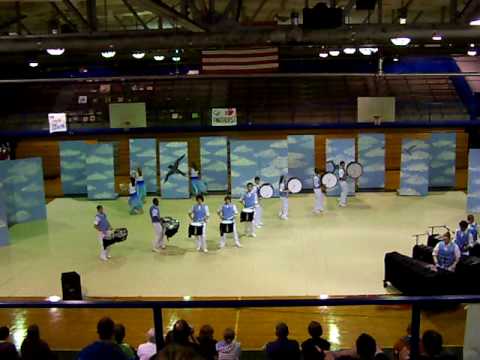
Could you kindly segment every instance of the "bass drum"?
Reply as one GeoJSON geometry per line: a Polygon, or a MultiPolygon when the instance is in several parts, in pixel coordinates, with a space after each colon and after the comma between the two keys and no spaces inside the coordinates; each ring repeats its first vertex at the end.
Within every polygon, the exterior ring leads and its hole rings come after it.
{"type": "Polygon", "coordinates": [[[321,184],[325,186],[327,189],[331,189],[335,187],[336,186],[338,182],[338,178],[336,174],[332,172],[328,172],[324,174],[323,173],[321,180],[321,184]]]}
{"type": "Polygon", "coordinates": [[[274,190],[273,186],[269,183],[264,183],[266,184],[261,185],[259,190],[259,194],[261,198],[265,198],[266,199],[271,198],[274,194],[274,190]]]}
{"type": "Polygon", "coordinates": [[[363,166],[358,162],[355,161],[351,162],[347,165],[346,170],[347,176],[348,176],[353,179],[357,179],[361,177],[363,173],[363,166]]]}
{"type": "Polygon", "coordinates": [[[293,194],[300,193],[303,187],[301,180],[299,178],[293,177],[288,180],[287,185],[289,192],[293,194]]]}

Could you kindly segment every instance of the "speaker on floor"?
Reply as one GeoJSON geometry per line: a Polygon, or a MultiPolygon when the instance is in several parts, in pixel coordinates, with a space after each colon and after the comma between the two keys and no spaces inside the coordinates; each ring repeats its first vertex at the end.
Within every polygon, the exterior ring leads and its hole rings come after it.
{"type": "Polygon", "coordinates": [[[81,282],[80,275],[75,272],[66,272],[61,274],[62,292],[63,296],[63,300],[82,300],[82,295],[81,282]]]}
{"type": "Polygon", "coordinates": [[[374,10],[376,5],[377,0],[356,0],[356,9],[359,10],[374,10]]]}

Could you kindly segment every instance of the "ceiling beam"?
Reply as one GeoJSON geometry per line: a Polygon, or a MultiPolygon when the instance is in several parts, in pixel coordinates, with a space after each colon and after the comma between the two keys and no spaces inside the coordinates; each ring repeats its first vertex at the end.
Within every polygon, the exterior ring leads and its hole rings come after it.
{"type": "Polygon", "coordinates": [[[55,2],[51,1],[50,0],[50,4],[60,18],[66,23],[71,26],[72,29],[75,29],[75,31],[78,31],[76,24],[70,20],[66,14],[61,10],[55,2]]]}
{"type": "Polygon", "coordinates": [[[117,14],[114,14],[113,16],[114,18],[121,27],[125,30],[127,30],[127,27],[119,17],[117,14]]]}
{"type": "Polygon", "coordinates": [[[169,6],[160,0],[135,0],[135,3],[141,4],[144,8],[149,10],[155,13],[171,19],[175,21],[179,25],[190,31],[199,32],[205,32],[207,28],[205,28],[191,19],[185,16],[173,8],[169,6]]]}
{"type": "Polygon", "coordinates": [[[352,11],[355,4],[356,0],[349,0],[347,4],[343,7],[343,12],[345,17],[350,15],[351,11],[352,11]]]}
{"type": "Polygon", "coordinates": [[[416,24],[422,16],[423,16],[424,12],[423,10],[420,10],[415,17],[411,23],[414,24],[416,24]]]}
{"type": "Polygon", "coordinates": [[[451,23],[455,23],[457,19],[457,18],[458,0],[450,0],[450,21],[451,23]]]}
{"type": "Polygon", "coordinates": [[[469,0],[465,5],[463,9],[458,13],[457,18],[457,22],[462,23],[467,23],[470,21],[475,17],[476,17],[480,16],[480,0],[469,0]]]}
{"type": "Polygon", "coordinates": [[[252,17],[251,18],[252,23],[257,17],[262,10],[265,5],[268,1],[269,0],[262,0],[255,11],[252,17]]]}
{"type": "Polygon", "coordinates": [[[383,22],[383,0],[378,0],[377,7],[377,20],[378,24],[382,24],[383,22]]]}
{"type": "Polygon", "coordinates": [[[96,6],[96,0],[86,0],[86,6],[87,20],[92,31],[98,31],[97,11],[96,6]]]}
{"type": "MultiPolygon", "coordinates": [[[[408,0],[406,4],[400,8],[408,10],[411,5],[413,4],[414,0],[408,0]]],[[[397,14],[394,20],[394,23],[397,23],[399,20],[400,18],[399,13],[397,10],[397,14]]]]}
{"type": "MultiPolygon", "coordinates": [[[[262,28],[247,28],[233,29],[229,32],[210,32],[207,37],[202,33],[185,32],[175,31],[170,32],[154,30],[146,31],[119,31],[83,34],[81,33],[63,34],[52,36],[0,36],[0,53],[11,53],[29,51],[39,51],[49,48],[66,48],[72,50],[77,50],[97,52],[112,45],[119,51],[130,51],[138,48],[139,44],[146,50],[162,48],[173,48],[186,47],[198,49],[209,47],[250,46],[279,46],[283,45],[296,46],[318,45],[337,46],[347,43],[351,45],[353,36],[355,46],[367,43],[375,44],[380,47],[391,48],[390,38],[396,36],[405,28],[401,25],[371,24],[373,25],[355,25],[334,29],[312,30],[303,30],[297,27],[293,28],[289,26],[270,29],[262,28]]],[[[442,34],[451,42],[460,46],[470,43],[472,38],[480,38],[480,28],[474,27],[449,24],[411,24],[409,28],[409,34],[419,44],[431,42],[432,29],[442,34]]]]}
{"type": "Polygon", "coordinates": [[[138,23],[140,23],[145,30],[149,30],[149,28],[147,24],[145,22],[137,13],[130,3],[129,4],[128,0],[122,0],[122,1],[127,8],[132,14],[138,23]]]}
{"type": "Polygon", "coordinates": [[[70,0],[63,0],[63,3],[70,9],[77,19],[81,22],[84,27],[90,30],[92,30],[89,23],[88,22],[83,16],[79,10],[76,7],[70,0]]]}

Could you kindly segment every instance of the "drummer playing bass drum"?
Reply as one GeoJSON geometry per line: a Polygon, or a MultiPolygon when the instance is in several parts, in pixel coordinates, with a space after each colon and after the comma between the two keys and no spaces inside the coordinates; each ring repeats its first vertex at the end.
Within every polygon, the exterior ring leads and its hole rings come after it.
{"type": "Polygon", "coordinates": [[[97,213],[95,217],[94,223],[94,227],[98,232],[98,239],[101,247],[100,258],[101,260],[106,261],[111,258],[108,248],[104,248],[103,241],[104,237],[108,235],[112,228],[107,218],[107,216],[103,209],[103,205],[99,205],[95,208],[97,209],[97,213]]]}
{"type": "MultiPolygon", "coordinates": [[[[236,247],[243,247],[240,243],[235,222],[235,218],[238,213],[237,209],[235,205],[231,203],[231,198],[228,194],[224,199],[224,203],[218,210],[218,214],[222,222],[226,224],[233,224],[233,236],[236,247]]],[[[221,229],[221,238],[219,246],[220,250],[225,247],[227,232],[221,229]]]]}

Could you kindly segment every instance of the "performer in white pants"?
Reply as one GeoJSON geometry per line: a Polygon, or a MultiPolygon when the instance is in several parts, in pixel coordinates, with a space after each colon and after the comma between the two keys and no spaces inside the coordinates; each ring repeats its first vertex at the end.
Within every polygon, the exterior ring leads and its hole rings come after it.
{"type": "Polygon", "coordinates": [[[339,206],[344,207],[348,206],[347,205],[348,190],[348,186],[345,167],[345,162],[341,160],[338,176],[339,174],[339,183],[341,191],[339,201],[339,206]]]}
{"type": "Polygon", "coordinates": [[[109,252],[108,248],[104,250],[103,241],[104,237],[109,234],[112,228],[107,218],[107,215],[104,213],[102,205],[98,205],[96,209],[97,209],[97,213],[95,217],[94,223],[94,227],[98,232],[98,239],[101,247],[100,258],[101,260],[106,261],[110,258],[109,252]]]}
{"type": "Polygon", "coordinates": [[[152,251],[156,252],[160,252],[160,249],[165,249],[166,247],[164,240],[164,230],[162,226],[160,218],[159,201],[156,197],[152,201],[153,204],[150,208],[149,212],[152,224],[154,229],[155,235],[152,246],[152,251]]]}
{"type": "MultiPolygon", "coordinates": [[[[233,236],[236,247],[243,247],[240,243],[239,238],[237,231],[235,218],[238,213],[237,209],[235,205],[231,203],[231,198],[228,194],[224,199],[224,205],[219,208],[218,213],[222,221],[233,221],[233,236]]],[[[225,248],[227,233],[222,233],[220,243],[219,245],[220,249],[225,248]]]]}
{"type": "Polygon", "coordinates": [[[190,218],[195,222],[202,223],[203,227],[202,235],[196,236],[197,251],[202,251],[206,253],[208,252],[206,240],[206,233],[207,227],[206,225],[208,221],[209,217],[209,211],[208,206],[204,204],[204,199],[203,195],[198,194],[200,195],[196,195],[196,200],[197,204],[194,205],[189,213],[190,218]]]}
{"type": "Polygon", "coordinates": [[[320,170],[316,167],[314,171],[313,182],[313,186],[315,201],[314,208],[313,212],[316,214],[321,214],[324,210],[324,191],[321,182],[320,170]]]}
{"type": "MultiPolygon", "coordinates": [[[[242,196],[241,201],[245,209],[246,208],[252,209],[254,210],[258,202],[258,199],[257,194],[254,189],[253,185],[250,181],[247,185],[247,189],[246,193],[242,196]]],[[[245,222],[245,236],[256,237],[254,221],[250,221],[252,222],[245,222]]],[[[254,219],[255,217],[255,211],[254,213],[254,219]]]]}
{"type": "Polygon", "coordinates": [[[289,208],[288,199],[288,195],[289,191],[287,185],[287,177],[283,175],[280,177],[279,186],[279,194],[281,202],[281,209],[279,213],[279,215],[280,219],[284,220],[288,220],[288,212],[289,208]]]}
{"type": "Polygon", "coordinates": [[[264,225],[262,221],[263,209],[261,203],[260,189],[261,185],[261,181],[259,176],[254,177],[254,184],[253,188],[257,195],[257,205],[255,206],[254,221],[254,225],[258,228],[262,227],[264,225]]]}

